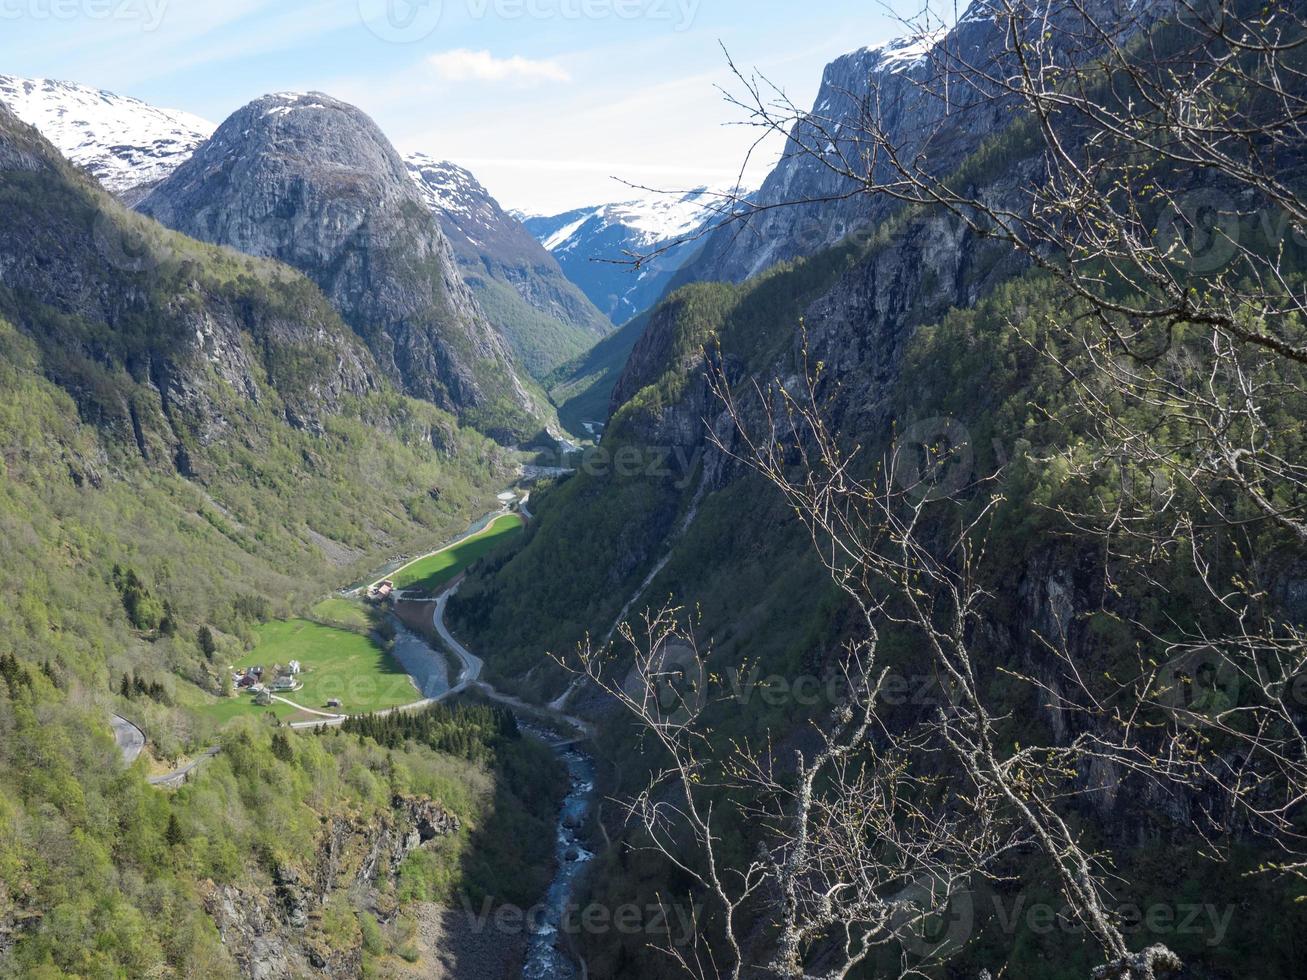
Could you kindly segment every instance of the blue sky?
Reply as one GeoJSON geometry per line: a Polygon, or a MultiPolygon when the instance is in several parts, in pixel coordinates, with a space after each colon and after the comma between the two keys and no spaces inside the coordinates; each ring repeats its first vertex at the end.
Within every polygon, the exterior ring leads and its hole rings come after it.
{"type": "MultiPolygon", "coordinates": [[[[731,182],[753,137],[714,86],[732,84],[721,47],[724,43],[742,68],[761,70],[801,106],[811,105],[825,64],[842,53],[901,34],[893,18],[873,0],[401,0],[0,0],[0,73],[78,81],[220,121],[237,107],[269,91],[323,90],[368,110],[403,152],[419,150],[466,165],[509,207],[542,213],[635,196],[614,177],[667,190],[731,182]]],[[[749,178],[758,181],[766,170],[760,161],[749,178]]]]}

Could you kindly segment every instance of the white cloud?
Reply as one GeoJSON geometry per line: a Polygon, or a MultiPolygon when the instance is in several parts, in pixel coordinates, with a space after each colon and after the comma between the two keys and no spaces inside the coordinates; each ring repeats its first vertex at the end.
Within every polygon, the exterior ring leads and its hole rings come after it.
{"type": "Polygon", "coordinates": [[[456,82],[469,81],[537,81],[570,82],[571,76],[567,70],[555,61],[547,60],[534,60],[516,56],[505,58],[496,58],[488,51],[458,49],[431,56],[427,61],[443,79],[456,82]]]}

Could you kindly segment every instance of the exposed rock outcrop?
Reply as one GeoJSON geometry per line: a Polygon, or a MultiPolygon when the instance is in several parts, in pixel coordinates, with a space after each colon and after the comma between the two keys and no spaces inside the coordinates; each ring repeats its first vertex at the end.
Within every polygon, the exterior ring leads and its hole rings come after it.
{"type": "Polygon", "coordinates": [[[359,109],[320,93],[268,95],[235,112],[192,157],[138,204],[138,210],[189,236],[288,264],[314,280],[372,352],[383,372],[403,390],[507,435],[535,432],[543,412],[517,376],[505,343],[485,315],[462,277],[452,248],[409,175],[404,162],[374,122],[359,109]]]}
{"type": "Polygon", "coordinates": [[[614,326],[565,275],[557,260],[531,234],[518,219],[506,212],[472,173],[452,163],[417,154],[406,159],[409,172],[453,248],[463,276],[500,334],[506,339],[519,362],[536,377],[542,377],[611,332],[614,326]]]}
{"type": "Polygon", "coordinates": [[[347,400],[377,388],[377,366],[368,352],[311,284],[296,274],[263,262],[231,256],[186,240],[125,209],[68,164],[46,140],[0,105],[0,188],[7,188],[6,219],[0,229],[0,300],[9,319],[36,341],[45,373],[68,390],[85,418],[134,441],[146,459],[185,459],[222,436],[243,403],[273,405],[292,425],[315,430],[347,400]],[[153,393],[149,400],[128,395],[142,387],[153,393]]]}
{"type": "MultiPolygon", "coordinates": [[[[988,80],[1012,77],[1016,70],[1003,23],[992,14],[1001,8],[987,0],[976,0],[951,30],[922,28],[907,37],[847,54],[827,66],[813,110],[792,129],[784,157],[756,195],[757,215],[744,224],[731,224],[714,233],[676,281],[744,281],[783,261],[814,254],[855,234],[867,233],[897,209],[893,198],[858,193],[859,186],[845,172],[884,181],[893,173],[885,152],[872,153],[872,146],[883,140],[905,165],[937,178],[946,176],[1015,118],[1015,100],[988,80]],[[877,170],[867,175],[864,166],[874,158],[877,170]]],[[[1093,55],[1091,22],[1120,25],[1124,36],[1158,13],[1165,0],[1096,0],[1073,5],[1054,0],[1046,5],[1049,17],[1062,28],[1051,35],[1086,49],[1060,52],[1063,59],[1080,60],[1093,55]]],[[[1031,30],[1041,30],[1037,3],[1030,16],[1031,30]]]]}
{"type": "Polygon", "coordinates": [[[405,859],[413,852],[459,832],[459,820],[438,803],[425,797],[395,796],[390,812],[371,822],[336,816],[326,822],[314,868],[304,869],[277,864],[260,887],[212,886],[204,897],[205,905],[243,974],[253,980],[281,980],[311,973],[343,980],[362,975],[362,948],[324,933],[321,927],[321,911],[334,896],[348,893],[356,902],[360,897],[383,922],[393,913],[380,893],[394,881],[405,859]]]}

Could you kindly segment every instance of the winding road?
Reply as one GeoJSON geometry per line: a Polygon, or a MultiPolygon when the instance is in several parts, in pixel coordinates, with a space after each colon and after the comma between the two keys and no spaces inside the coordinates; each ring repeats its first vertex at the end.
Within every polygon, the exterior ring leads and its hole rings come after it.
{"type": "Polygon", "coordinates": [[[433,625],[441,639],[461,662],[461,669],[457,684],[449,693],[461,692],[479,682],[484,666],[483,660],[473,654],[452,635],[445,622],[445,615],[448,602],[457,592],[462,583],[462,575],[447,590],[438,597],[433,614],[433,625]]]}
{"type": "MultiPolygon", "coordinates": [[[[461,574],[438,598],[421,600],[433,604],[432,624],[441,640],[460,662],[460,670],[456,684],[439,696],[372,713],[382,718],[400,712],[416,711],[442,702],[474,688],[487,698],[518,710],[568,727],[578,734],[576,739],[559,744],[566,745],[594,737],[595,729],[583,720],[563,713],[553,704],[546,706],[532,704],[498,691],[491,685],[481,680],[484,662],[453,636],[444,619],[449,599],[456,594],[464,579],[461,574]]],[[[115,740],[128,766],[140,756],[145,744],[145,737],[139,727],[114,714],[112,721],[115,740]]],[[[221,752],[215,745],[207,749],[189,763],[167,773],[148,778],[149,785],[173,788],[183,785],[191,772],[221,752]]],[[[295,731],[343,725],[349,716],[312,709],[275,695],[274,700],[308,714],[319,716],[317,720],[295,722],[288,726],[295,731]]],[[[525,521],[532,521],[533,516],[527,508],[529,492],[519,501],[519,510],[525,521]]],[[[454,542],[429,554],[434,555],[455,547],[479,531],[470,532],[454,542]]],[[[427,555],[413,560],[422,561],[427,555]]]]}
{"type": "Polygon", "coordinates": [[[147,782],[152,786],[168,788],[177,788],[183,785],[191,772],[220,753],[220,747],[215,746],[207,749],[193,760],[185,765],[166,773],[148,778],[147,782]]]}
{"type": "Polygon", "coordinates": [[[557,710],[551,705],[545,706],[533,704],[500,692],[491,685],[480,680],[484,665],[483,660],[472,653],[453,636],[444,619],[448,601],[458,590],[462,583],[460,577],[436,602],[432,623],[441,639],[460,661],[462,666],[458,685],[444,696],[448,697],[474,687],[482,694],[493,701],[571,728],[579,734],[582,740],[592,738],[595,733],[594,727],[585,721],[557,710]]]}

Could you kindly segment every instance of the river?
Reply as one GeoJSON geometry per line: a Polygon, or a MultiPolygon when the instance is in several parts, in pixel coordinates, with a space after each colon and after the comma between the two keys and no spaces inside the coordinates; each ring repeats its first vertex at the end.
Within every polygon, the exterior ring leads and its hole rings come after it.
{"type": "MultiPolygon", "coordinates": [[[[575,928],[577,920],[574,909],[577,886],[594,855],[583,846],[583,836],[595,802],[596,767],[593,759],[573,744],[556,750],[569,773],[569,789],[561,807],[556,827],[555,854],[557,869],[539,909],[531,918],[532,927],[523,968],[523,980],[576,980],[581,974],[569,948],[571,936],[568,931],[575,928]]],[[[558,733],[539,727],[537,723],[518,721],[523,732],[553,744],[562,740],[558,733]]]]}
{"type": "MultiPolygon", "coordinates": [[[[555,874],[538,908],[533,910],[532,923],[522,974],[524,980],[576,980],[582,975],[569,948],[571,938],[565,926],[574,927],[576,918],[573,908],[578,884],[594,855],[583,846],[584,834],[595,803],[596,766],[593,759],[574,744],[554,750],[567,769],[569,784],[555,824],[555,874]]],[[[392,654],[410,676],[423,698],[440,698],[450,691],[448,663],[444,655],[392,617],[397,630],[392,654]]],[[[564,741],[566,737],[534,720],[516,716],[522,733],[552,746],[564,741]]]]}
{"type": "Polygon", "coordinates": [[[395,637],[391,653],[412,680],[423,699],[431,699],[443,697],[450,691],[449,666],[448,660],[443,653],[436,650],[423,638],[405,627],[396,616],[392,615],[390,620],[396,630],[395,637]]]}
{"type": "MultiPolygon", "coordinates": [[[[568,772],[569,785],[555,824],[555,873],[535,915],[531,916],[532,925],[522,972],[523,980],[577,980],[583,974],[571,952],[569,929],[576,927],[575,898],[580,880],[594,855],[584,847],[583,838],[595,804],[596,766],[594,760],[574,744],[555,749],[568,772]]],[[[450,692],[449,662],[445,655],[391,615],[396,631],[392,654],[409,675],[423,698],[441,698],[450,692]]],[[[555,746],[566,737],[537,721],[517,716],[522,733],[555,746]]],[[[492,514],[472,526],[467,533],[475,534],[499,514],[492,514]]]]}

